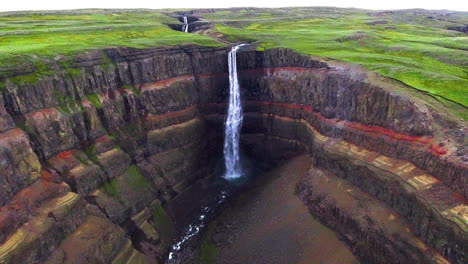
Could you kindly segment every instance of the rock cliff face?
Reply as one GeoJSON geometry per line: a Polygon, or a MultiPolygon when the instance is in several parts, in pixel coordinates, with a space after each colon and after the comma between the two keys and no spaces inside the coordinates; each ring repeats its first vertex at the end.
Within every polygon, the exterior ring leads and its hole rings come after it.
{"type": "MultiPolygon", "coordinates": [[[[55,73],[33,84],[20,84],[7,79],[0,96],[0,165],[3,172],[0,177],[0,263],[109,263],[162,262],[177,229],[198,205],[192,195],[209,194],[206,190],[219,170],[218,164],[222,159],[223,124],[228,83],[227,49],[182,46],[152,49],[109,49],[81,54],[67,67],[59,60],[49,63],[55,73]]],[[[264,51],[241,51],[238,55],[239,74],[244,99],[245,117],[242,139],[245,150],[252,156],[270,162],[304,152],[312,154],[311,174],[298,187],[298,193],[313,213],[338,232],[361,259],[377,263],[404,263],[410,261],[467,263],[466,239],[467,155],[462,147],[466,128],[464,123],[440,112],[444,108],[439,102],[428,103],[403,86],[354,66],[307,57],[284,49],[264,51]],[[395,217],[383,218],[365,214],[365,207],[342,203],[337,190],[326,185],[340,180],[358,193],[347,198],[358,203],[365,197],[370,206],[395,217]],[[379,229],[391,222],[392,229],[379,229]],[[395,257],[399,252],[406,252],[400,259],[395,257]],[[376,250],[375,244],[386,245],[376,250]]],[[[17,75],[31,74],[25,69],[17,75]]]]}
{"type": "Polygon", "coordinates": [[[298,152],[309,152],[314,158],[310,175],[298,188],[298,193],[313,213],[338,232],[354,248],[354,252],[366,262],[375,263],[445,262],[466,263],[467,206],[467,165],[463,158],[463,135],[467,129],[464,125],[437,114],[436,101],[432,106],[403,91],[401,86],[364,71],[358,67],[306,58],[287,50],[274,50],[269,52],[251,54],[245,53],[239,60],[244,69],[241,84],[244,89],[246,117],[243,132],[244,144],[258,157],[273,160],[298,152]],[[406,238],[395,230],[406,230],[413,234],[406,238]],[[387,220],[375,214],[374,210],[387,215],[387,220]]]}
{"type": "Polygon", "coordinates": [[[0,148],[2,175],[0,179],[0,225],[0,263],[80,263],[84,261],[95,263],[123,263],[142,259],[153,264],[163,259],[174,232],[175,221],[184,222],[182,218],[198,207],[187,207],[182,194],[196,187],[203,194],[203,186],[212,177],[222,150],[222,134],[211,129],[205,120],[199,106],[208,103],[220,103],[224,101],[227,78],[221,74],[227,72],[226,50],[191,47],[169,48],[140,50],[114,49],[84,54],[76,59],[72,69],[61,69],[57,62],[55,75],[45,78],[33,85],[19,86],[7,80],[6,89],[2,91],[0,148]],[[189,77],[182,82],[170,80],[181,76],[189,77]],[[182,215],[176,204],[185,204],[182,215]],[[216,77],[204,78],[200,74],[209,74],[216,77]],[[75,243],[87,237],[86,243],[75,243]]]}

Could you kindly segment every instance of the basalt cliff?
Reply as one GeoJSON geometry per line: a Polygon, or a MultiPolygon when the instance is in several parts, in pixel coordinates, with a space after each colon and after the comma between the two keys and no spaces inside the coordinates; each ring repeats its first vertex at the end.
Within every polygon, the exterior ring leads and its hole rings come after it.
{"type": "MultiPolygon", "coordinates": [[[[229,49],[192,46],[175,46],[149,49],[114,48],[84,53],[75,58],[69,68],[63,68],[60,59],[47,62],[55,72],[33,84],[18,84],[5,78],[0,98],[0,263],[164,263],[171,242],[203,199],[210,195],[211,182],[222,172],[223,127],[229,86],[227,56],[229,49]]],[[[365,263],[468,263],[467,214],[466,201],[468,190],[467,173],[466,122],[451,116],[440,102],[398,82],[367,71],[361,67],[302,55],[287,49],[254,50],[246,48],[238,52],[238,69],[244,109],[244,121],[241,138],[242,149],[254,161],[271,165],[301,153],[310,154],[310,170],[297,187],[297,194],[319,220],[336,232],[356,256],[365,263]]],[[[31,74],[35,68],[15,69],[17,75],[31,74]]]]}

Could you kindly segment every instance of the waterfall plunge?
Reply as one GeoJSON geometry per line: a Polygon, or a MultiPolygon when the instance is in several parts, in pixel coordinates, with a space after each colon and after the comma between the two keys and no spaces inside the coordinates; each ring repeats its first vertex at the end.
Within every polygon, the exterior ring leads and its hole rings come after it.
{"type": "MultiPolygon", "coordinates": [[[[237,72],[236,53],[240,47],[246,44],[242,44],[233,47],[228,55],[229,75],[230,88],[229,91],[229,100],[228,115],[225,124],[225,129],[224,152],[226,171],[224,178],[228,180],[232,180],[242,176],[242,169],[240,164],[239,151],[239,146],[240,132],[243,116],[237,72]]],[[[228,194],[224,189],[216,200],[216,204],[212,208],[207,206],[203,207],[202,213],[199,216],[184,232],[183,237],[177,243],[173,244],[170,250],[166,264],[177,263],[177,255],[187,242],[200,233],[200,230],[206,226],[208,220],[207,219],[220,204],[224,202],[228,194]]],[[[187,20],[184,16],[184,22],[187,20]]]]}
{"type": "Polygon", "coordinates": [[[182,31],[186,33],[188,33],[189,26],[187,17],[185,15],[183,18],[184,24],[182,28],[182,31]]]}
{"type": "Polygon", "coordinates": [[[229,90],[229,100],[228,115],[225,124],[224,152],[226,172],[224,178],[227,179],[235,179],[242,176],[242,169],[240,164],[239,149],[240,131],[242,123],[243,117],[239,86],[237,72],[236,54],[239,48],[246,44],[242,44],[232,47],[232,48],[228,55],[229,73],[229,81],[230,85],[229,90]]]}

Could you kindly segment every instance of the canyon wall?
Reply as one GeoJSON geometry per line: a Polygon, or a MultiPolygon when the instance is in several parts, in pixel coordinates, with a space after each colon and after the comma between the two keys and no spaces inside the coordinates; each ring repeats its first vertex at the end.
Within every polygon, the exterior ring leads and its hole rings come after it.
{"type": "Polygon", "coordinates": [[[350,245],[354,253],[367,263],[467,263],[467,225],[468,211],[466,206],[467,188],[467,154],[464,148],[466,127],[462,121],[438,113],[436,100],[423,101],[405,90],[404,86],[368,72],[359,67],[335,62],[309,58],[285,49],[278,49],[265,52],[247,52],[239,54],[239,64],[242,69],[240,77],[244,95],[245,119],[242,136],[245,148],[251,151],[251,156],[272,161],[285,158],[299,152],[308,152],[313,158],[310,174],[298,187],[298,194],[309,207],[312,213],[333,229],[350,245]]]}
{"type": "MultiPolygon", "coordinates": [[[[222,171],[223,124],[228,88],[227,48],[181,46],[149,49],[109,49],[84,53],[65,65],[60,59],[48,62],[54,73],[31,84],[6,79],[0,97],[0,152],[2,173],[0,182],[0,263],[108,263],[163,262],[171,240],[202,200],[215,176],[222,171]]],[[[464,148],[465,123],[442,113],[445,107],[436,101],[421,100],[403,85],[368,72],[359,67],[309,57],[284,49],[273,49],[263,52],[248,50],[237,53],[245,114],[242,141],[245,150],[259,161],[272,162],[287,158],[300,152],[308,152],[314,157],[310,176],[298,186],[298,194],[318,218],[331,227],[353,248],[353,252],[365,261],[376,263],[403,263],[409,261],[466,263],[466,237],[467,155],[464,148]],[[388,229],[378,229],[393,220],[364,214],[365,208],[340,204],[338,192],[324,186],[323,182],[343,182],[353,188],[356,202],[364,197],[376,208],[398,220],[388,229]],[[370,248],[382,253],[379,259],[370,248]],[[401,259],[394,257],[402,252],[401,259]]],[[[34,72],[34,67],[17,70],[19,76],[28,76],[34,72]]]]}
{"type": "Polygon", "coordinates": [[[60,61],[51,63],[50,67],[57,69],[53,75],[44,77],[36,83],[19,85],[11,80],[6,80],[6,88],[2,90],[0,114],[1,121],[0,150],[2,174],[0,178],[0,263],[133,263],[137,261],[156,263],[164,260],[169,244],[179,228],[185,224],[192,211],[199,209],[195,197],[202,199],[215,173],[222,156],[222,133],[210,127],[200,110],[199,105],[224,102],[228,80],[223,74],[227,71],[226,48],[201,48],[188,46],[142,50],[114,49],[92,52],[79,56],[69,68],[61,68],[60,61]],[[187,77],[183,82],[170,82],[171,78],[187,77]],[[212,78],[201,78],[200,74],[211,74],[212,78]]]}

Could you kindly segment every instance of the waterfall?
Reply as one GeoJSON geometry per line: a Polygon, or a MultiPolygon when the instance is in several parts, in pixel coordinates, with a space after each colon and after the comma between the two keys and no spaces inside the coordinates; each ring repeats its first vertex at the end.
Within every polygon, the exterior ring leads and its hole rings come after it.
{"type": "Polygon", "coordinates": [[[224,152],[226,172],[224,178],[229,179],[234,179],[242,176],[239,153],[239,145],[240,133],[243,117],[239,86],[237,72],[236,54],[239,48],[246,44],[243,44],[232,47],[232,48],[228,55],[229,75],[229,100],[228,115],[225,124],[224,152]]]}
{"type": "Polygon", "coordinates": [[[183,18],[184,24],[182,28],[182,31],[188,33],[189,26],[187,17],[185,15],[183,18]]]}

